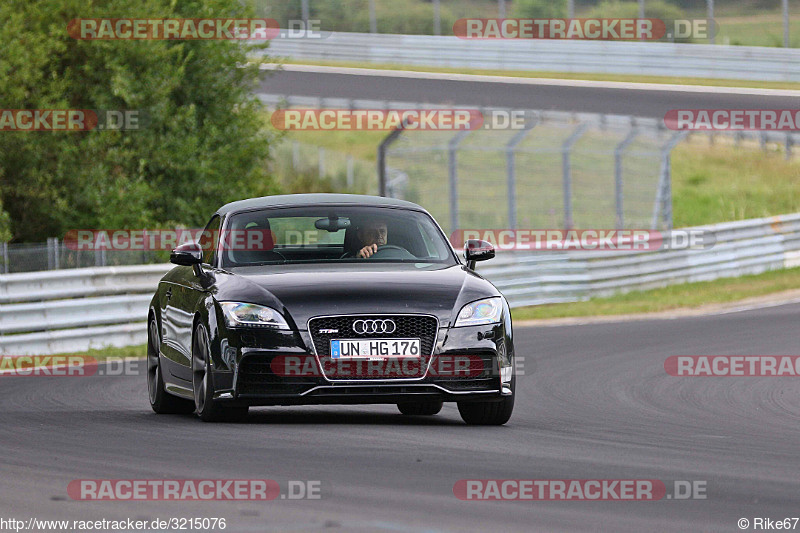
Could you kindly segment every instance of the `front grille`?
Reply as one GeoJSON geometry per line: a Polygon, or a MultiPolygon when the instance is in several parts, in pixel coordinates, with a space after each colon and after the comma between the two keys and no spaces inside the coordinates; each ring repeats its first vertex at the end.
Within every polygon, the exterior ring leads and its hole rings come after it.
{"type": "Polygon", "coordinates": [[[264,353],[254,353],[244,357],[239,364],[237,371],[236,392],[240,395],[264,395],[299,394],[315,386],[318,382],[316,378],[300,376],[282,376],[274,373],[271,364],[273,359],[279,355],[264,353]]]}
{"type": "MultiPolygon", "coordinates": [[[[353,374],[345,376],[336,375],[332,378],[330,370],[336,360],[330,358],[330,339],[361,339],[380,338],[384,339],[403,338],[420,338],[421,357],[420,364],[416,366],[421,369],[421,373],[414,375],[392,373],[384,379],[397,379],[422,377],[427,369],[434,347],[438,326],[436,317],[423,315],[346,315],[314,318],[309,321],[309,329],[316,352],[321,362],[326,376],[335,381],[365,379],[383,379],[379,376],[353,374]],[[380,320],[390,319],[395,322],[396,328],[392,334],[377,333],[356,333],[353,329],[353,323],[357,320],[372,320],[380,320]],[[320,330],[337,330],[336,333],[321,333],[320,330]]],[[[403,358],[389,358],[385,363],[401,362],[403,358]]]]}

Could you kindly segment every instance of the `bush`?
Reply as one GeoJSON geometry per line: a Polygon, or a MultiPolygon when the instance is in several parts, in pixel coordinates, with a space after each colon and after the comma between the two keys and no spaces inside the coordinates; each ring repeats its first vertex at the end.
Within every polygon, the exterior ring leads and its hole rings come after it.
{"type": "Polygon", "coordinates": [[[260,76],[257,65],[241,68],[236,65],[246,63],[248,48],[232,41],[145,41],[75,40],[67,35],[67,22],[75,18],[128,17],[157,18],[222,18],[251,16],[236,0],[110,0],[93,2],[86,0],[13,0],[0,3],[0,42],[4,43],[0,61],[0,91],[5,109],[73,109],[142,110],[149,115],[146,126],[136,131],[38,132],[0,132],[0,200],[10,216],[15,241],[40,241],[75,228],[139,228],[154,225],[203,225],[211,213],[224,202],[276,190],[265,164],[269,155],[270,135],[263,129],[262,106],[252,92],[260,76]]]}

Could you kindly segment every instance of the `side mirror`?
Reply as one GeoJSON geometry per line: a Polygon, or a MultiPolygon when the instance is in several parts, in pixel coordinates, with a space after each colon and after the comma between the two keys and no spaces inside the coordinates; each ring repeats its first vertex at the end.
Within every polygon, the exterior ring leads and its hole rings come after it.
{"type": "Polygon", "coordinates": [[[170,258],[170,262],[177,265],[186,266],[192,266],[201,264],[203,260],[203,255],[202,250],[199,244],[193,242],[181,244],[171,252],[170,258]]]}
{"type": "Polygon", "coordinates": [[[474,239],[472,239],[465,242],[464,247],[464,256],[467,262],[468,268],[474,270],[476,261],[484,261],[495,257],[495,250],[492,244],[486,241],[474,239]]]}

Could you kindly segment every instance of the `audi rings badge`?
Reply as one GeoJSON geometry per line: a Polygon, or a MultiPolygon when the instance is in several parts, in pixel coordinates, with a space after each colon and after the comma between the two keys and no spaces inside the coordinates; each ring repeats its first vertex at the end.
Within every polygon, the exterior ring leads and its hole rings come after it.
{"type": "Polygon", "coordinates": [[[394,333],[396,329],[396,325],[394,321],[390,319],[372,319],[366,320],[360,319],[353,322],[353,331],[358,334],[389,334],[394,333]]]}

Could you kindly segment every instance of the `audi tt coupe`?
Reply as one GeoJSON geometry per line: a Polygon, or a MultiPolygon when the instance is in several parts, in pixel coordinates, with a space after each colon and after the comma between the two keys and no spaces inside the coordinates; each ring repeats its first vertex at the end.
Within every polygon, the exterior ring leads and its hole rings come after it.
{"type": "Polygon", "coordinates": [[[162,278],[149,306],[147,359],[149,401],[155,413],[197,413],[203,421],[242,420],[250,406],[326,404],[396,404],[403,415],[436,415],[445,401],[455,402],[466,424],[498,425],[506,423],[513,412],[515,383],[512,325],[507,301],[493,285],[475,272],[475,262],[495,257],[490,243],[476,240],[466,242],[462,259],[428,211],[410,202],[381,197],[332,194],[307,194],[255,198],[226,204],[211,217],[199,242],[182,244],[171,253],[171,262],[177,265],[162,278]]]}

